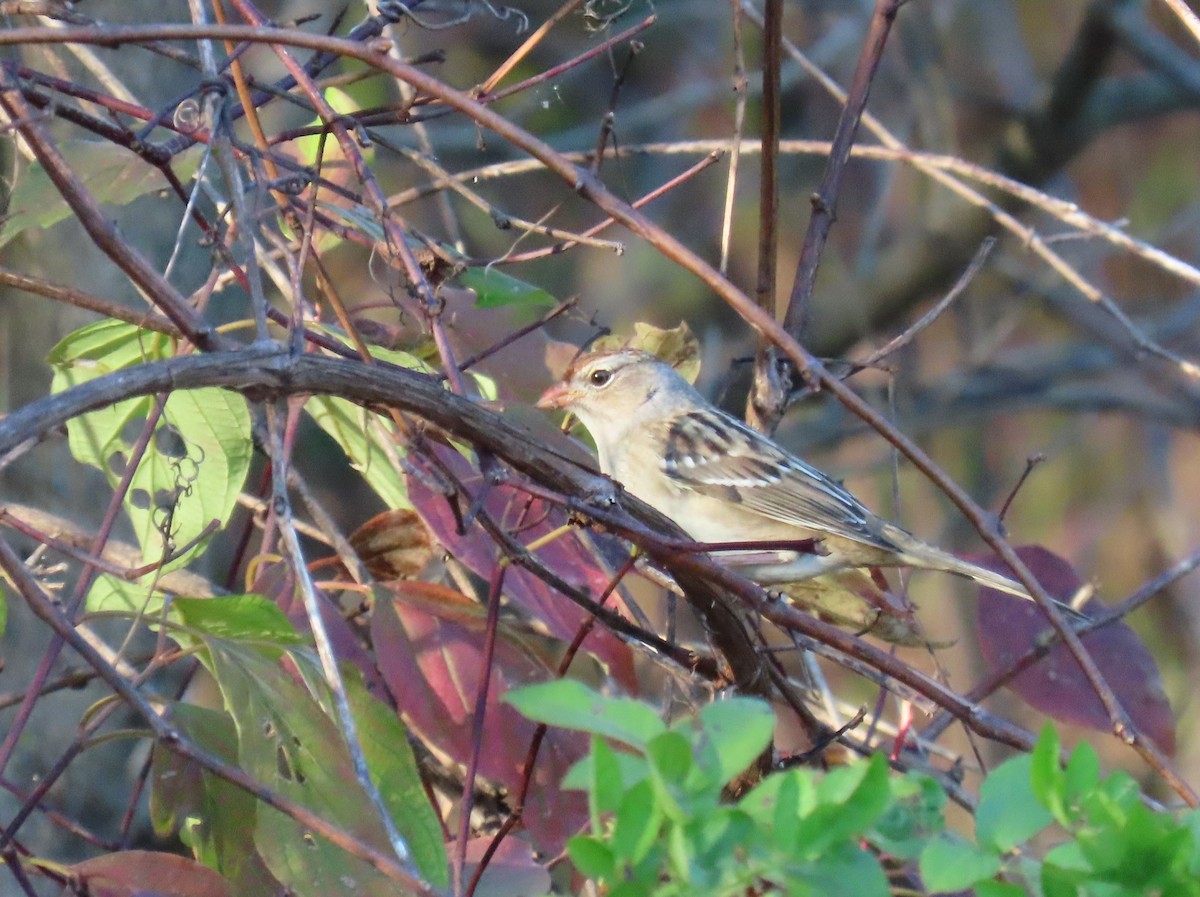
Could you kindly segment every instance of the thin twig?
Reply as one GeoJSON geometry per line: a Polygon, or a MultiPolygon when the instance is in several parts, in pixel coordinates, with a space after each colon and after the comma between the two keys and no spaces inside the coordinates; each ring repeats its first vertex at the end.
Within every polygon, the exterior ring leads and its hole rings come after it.
{"type": "Polygon", "coordinates": [[[780,76],[782,61],[783,0],[765,0],[763,32],[762,89],[762,109],[761,162],[759,192],[759,227],[757,276],[754,295],[760,307],[776,316],[777,234],[779,195],[777,167],[781,112],[781,91],[780,76]]]}
{"type": "Polygon", "coordinates": [[[333,644],[325,624],[319,599],[292,521],[292,510],[287,484],[287,473],[290,465],[275,406],[267,405],[268,425],[271,435],[269,449],[272,462],[272,507],[303,602],[310,630],[313,634],[326,683],[332,696],[337,721],[354,768],[356,778],[380,821],[400,864],[415,877],[419,877],[406,841],[397,828],[369,771],[333,644]]]}
{"type": "MultiPolygon", "coordinates": [[[[874,77],[881,62],[884,48],[897,12],[905,0],[876,0],[867,37],[858,61],[838,124],[827,165],[821,181],[812,198],[813,213],[804,237],[799,260],[784,319],[784,329],[799,342],[803,341],[807,323],[809,306],[821,254],[834,220],[841,183],[874,77]]],[[[769,13],[764,18],[763,28],[766,35],[770,22],[769,13]]]]}
{"type": "MultiPolygon", "coordinates": [[[[715,151],[683,172],[673,177],[633,202],[631,207],[640,209],[668,192],[689,181],[698,174],[717,162],[720,157],[719,151],[715,151]]],[[[568,242],[523,253],[507,254],[504,259],[497,260],[496,264],[514,264],[526,262],[562,253],[574,247],[577,243],[568,242]]],[[[616,222],[613,218],[609,217],[581,232],[584,236],[593,236],[616,222]]]]}
{"type": "Polygon", "coordinates": [[[722,275],[727,275],[731,242],[732,226],[741,154],[740,149],[743,142],[747,93],[747,80],[741,22],[741,0],[731,0],[734,70],[732,82],[735,97],[733,130],[729,148],[730,161],[727,178],[720,238],[720,261],[718,267],[722,275]]]}
{"type": "Polygon", "coordinates": [[[1187,4],[1184,0],[1162,0],[1166,5],[1179,19],[1189,32],[1196,43],[1200,46],[1200,18],[1187,4]]]}
{"type": "Polygon", "coordinates": [[[484,726],[495,654],[496,637],[503,585],[508,565],[501,562],[495,569],[489,589],[486,610],[486,624],[479,680],[476,691],[472,719],[472,734],[471,751],[464,777],[462,794],[459,807],[460,821],[455,847],[455,854],[453,866],[453,890],[455,895],[463,894],[463,873],[465,868],[472,813],[472,801],[484,736],[484,726]]]}
{"type": "Polygon", "coordinates": [[[998,519],[1003,522],[1013,502],[1037,465],[1043,463],[1046,459],[1045,455],[1039,453],[1029,456],[1026,460],[1025,466],[1020,476],[1002,503],[997,515],[998,519]]]}
{"type": "Polygon", "coordinates": [[[925,314],[909,327],[861,361],[855,361],[856,365],[865,368],[878,366],[884,358],[910,343],[922,331],[944,313],[974,279],[994,248],[997,240],[989,237],[984,240],[965,270],[946,295],[925,314]]]}
{"type": "Polygon", "coordinates": [[[492,355],[506,348],[527,335],[543,328],[556,318],[575,307],[578,303],[579,296],[572,296],[560,302],[552,309],[537,320],[523,326],[504,336],[496,342],[463,360],[460,364],[460,369],[465,372],[475,365],[485,360],[492,355]]]}

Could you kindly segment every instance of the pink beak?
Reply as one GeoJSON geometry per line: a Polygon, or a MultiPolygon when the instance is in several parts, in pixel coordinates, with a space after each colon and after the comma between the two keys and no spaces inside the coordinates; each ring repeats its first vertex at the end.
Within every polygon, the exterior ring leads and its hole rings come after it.
{"type": "Polygon", "coordinates": [[[559,409],[564,408],[574,403],[579,398],[566,382],[561,382],[550,387],[541,395],[535,404],[538,409],[559,409]]]}

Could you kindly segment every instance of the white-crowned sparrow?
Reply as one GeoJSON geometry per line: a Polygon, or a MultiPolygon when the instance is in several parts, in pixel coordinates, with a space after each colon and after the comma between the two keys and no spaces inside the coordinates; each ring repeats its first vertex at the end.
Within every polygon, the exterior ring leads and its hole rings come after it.
{"type": "Polygon", "coordinates": [[[761,542],[794,542],[809,538],[821,539],[816,553],[786,552],[753,555],[740,569],[763,585],[785,584],[847,568],[894,566],[929,569],[958,574],[987,586],[1029,599],[1021,584],[934,547],[875,515],[838,483],[734,417],[713,406],[666,362],[638,350],[624,350],[586,355],[572,364],[561,382],[544,391],[537,407],[569,409],[588,428],[597,446],[601,470],[622,484],[628,491],[678,523],[693,538],[704,543],[761,542]]]}

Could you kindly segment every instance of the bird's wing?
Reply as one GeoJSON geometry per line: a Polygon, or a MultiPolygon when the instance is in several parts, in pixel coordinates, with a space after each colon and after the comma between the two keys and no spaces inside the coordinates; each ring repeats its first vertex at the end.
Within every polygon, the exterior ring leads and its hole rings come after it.
{"type": "Polygon", "coordinates": [[[677,483],[697,492],[723,498],[771,519],[822,534],[834,535],[887,550],[895,547],[879,530],[878,519],[843,487],[823,473],[782,449],[771,440],[724,412],[706,409],[683,414],[669,428],[664,464],[665,473],[677,483]]]}

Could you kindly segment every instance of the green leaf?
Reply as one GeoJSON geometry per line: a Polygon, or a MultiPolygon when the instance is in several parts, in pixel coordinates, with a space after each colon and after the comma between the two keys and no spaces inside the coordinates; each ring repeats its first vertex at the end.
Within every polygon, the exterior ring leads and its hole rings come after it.
{"type": "MultiPolygon", "coordinates": [[[[335,220],[339,220],[361,233],[374,243],[384,243],[388,238],[375,213],[366,204],[340,205],[322,200],[318,200],[316,206],[318,210],[335,220]]],[[[413,249],[419,248],[414,240],[407,240],[413,249]]]]}
{"type": "Polygon", "coordinates": [[[977,881],[974,886],[975,897],[1028,897],[1029,892],[1025,888],[1013,883],[991,880],[977,881]]]}
{"type": "MultiPolygon", "coordinates": [[[[63,140],[56,143],[67,164],[97,201],[105,205],[124,206],[143,195],[169,189],[167,182],[149,167],[144,159],[132,151],[109,140],[63,140]]],[[[46,229],[75,213],[39,163],[32,163],[18,177],[8,205],[9,211],[0,230],[0,247],[28,229],[46,229]]],[[[203,146],[194,146],[173,157],[172,168],[181,181],[187,182],[197,170],[204,151],[203,146]]]]}
{"type": "Polygon", "coordinates": [[[163,602],[161,594],[155,593],[146,585],[130,582],[107,573],[99,573],[96,577],[86,599],[86,606],[89,613],[114,613],[145,616],[151,618],[157,617],[161,613],[163,602]]]}
{"type": "Polygon", "coordinates": [[[828,845],[860,836],[870,829],[881,816],[890,799],[887,757],[877,752],[870,760],[836,770],[828,774],[817,784],[817,796],[821,804],[801,821],[798,838],[807,851],[818,852],[828,845]]]}
{"type": "MultiPolygon", "coordinates": [[[[191,543],[215,523],[218,528],[228,522],[251,462],[250,417],[243,397],[224,390],[210,388],[171,393],[134,475],[124,504],[147,563],[159,561],[168,547],[191,543]]],[[[78,330],[59,343],[48,357],[54,369],[51,391],[56,394],[106,374],[171,356],[171,340],[120,321],[105,320],[78,330]]],[[[135,445],[156,404],[152,396],[122,401],[73,419],[67,424],[69,446],[75,459],[101,470],[111,485],[116,486],[133,458],[135,445]]],[[[204,550],[200,542],[166,566],[166,570],[182,566],[204,550]]]]}
{"type": "Polygon", "coordinates": [[[377,414],[347,400],[330,396],[313,396],[305,404],[305,411],[340,447],[354,467],[389,509],[406,509],[411,507],[402,471],[391,463],[389,452],[399,451],[395,445],[387,447],[386,424],[377,414]]]}
{"type": "Polygon", "coordinates": [[[690,882],[695,875],[694,862],[694,845],[688,837],[685,827],[681,825],[673,825],[666,830],[668,868],[671,876],[682,882],[690,882]]]}
{"type": "Polygon", "coordinates": [[[1112,803],[1127,812],[1142,803],[1142,793],[1136,781],[1127,773],[1123,770],[1116,770],[1105,779],[1098,790],[1104,793],[1112,803]]]}
{"type": "Polygon", "coordinates": [[[636,864],[646,857],[659,835],[664,818],[657,800],[652,783],[646,779],[634,785],[625,795],[615,815],[611,844],[615,857],[624,863],[636,864]]]}
{"type": "Polygon", "coordinates": [[[926,887],[930,892],[939,892],[964,890],[983,880],[992,878],[999,872],[1001,864],[999,856],[961,840],[945,836],[931,840],[921,854],[919,862],[920,873],[926,887]]]}
{"type": "Polygon", "coordinates": [[[1107,873],[1127,860],[1129,849],[1125,831],[1106,827],[1099,827],[1092,829],[1085,829],[1079,832],[1075,844],[1087,867],[1094,871],[1101,871],[1107,873]]]}
{"type": "Polygon", "coordinates": [[[653,897],[662,893],[651,882],[641,879],[620,881],[605,893],[606,897],[653,897]]]}
{"type": "MultiPolygon", "coordinates": [[[[322,158],[318,159],[318,152],[322,147],[322,135],[317,133],[299,136],[290,143],[296,150],[302,164],[315,168],[319,164],[328,165],[342,158],[337,139],[331,133],[326,133],[324,138],[322,158]]],[[[361,111],[361,105],[344,90],[336,87],[326,87],[323,92],[326,101],[334,111],[340,115],[351,115],[361,111]]],[[[365,161],[371,165],[374,160],[375,150],[373,144],[358,147],[365,161]]],[[[318,116],[309,122],[310,127],[319,128],[323,126],[323,120],[318,116]]]]}
{"type": "MultiPolygon", "coordinates": [[[[644,757],[623,752],[614,752],[614,757],[623,788],[627,789],[648,776],[648,765],[644,757]]],[[[595,767],[595,753],[586,756],[572,766],[563,779],[561,785],[564,789],[572,790],[591,791],[596,776],[595,767]]]]}
{"type": "MultiPolygon", "coordinates": [[[[151,819],[156,832],[164,838],[176,831],[198,860],[218,872],[230,882],[234,894],[276,894],[281,888],[255,849],[253,836],[258,805],[253,796],[200,766],[155,744],[152,757],[149,806],[151,819]]],[[[236,732],[232,719],[225,713],[185,703],[168,705],[167,716],[188,740],[230,764],[237,764],[236,732]]]]}
{"type": "Polygon", "coordinates": [[[167,620],[174,625],[182,620],[172,604],[166,605],[166,593],[160,589],[154,589],[148,577],[143,577],[143,581],[130,581],[105,573],[97,575],[87,595],[85,602],[88,613],[93,614],[111,613],[139,619],[153,631],[157,631],[162,619],[163,609],[167,607],[167,620]]]}
{"type": "Polygon", "coordinates": [[[774,802],[774,811],[771,828],[771,833],[775,847],[781,851],[788,851],[798,839],[800,826],[800,788],[798,776],[794,774],[798,770],[791,770],[784,773],[778,773],[771,777],[780,779],[774,802]]]}
{"type": "Polygon", "coordinates": [[[600,880],[609,879],[615,876],[616,864],[612,851],[604,842],[597,838],[589,836],[574,836],[567,841],[567,852],[579,872],[589,878],[600,880]]]}
{"type": "MultiPolygon", "coordinates": [[[[375,698],[368,690],[360,670],[350,664],[342,664],[342,678],[361,749],[371,778],[391,818],[411,850],[413,858],[423,874],[431,882],[445,886],[449,884],[449,870],[441,825],[432,807],[410,743],[407,730],[394,710],[375,698]]],[[[334,698],[318,656],[314,650],[290,650],[288,659],[295,667],[308,693],[335,723],[334,698]]]]}
{"type": "Polygon", "coordinates": [[[1059,763],[1061,745],[1056,733],[1051,725],[1047,724],[1043,729],[1031,753],[1030,780],[1034,794],[1062,825],[1068,824],[1069,820],[1064,803],[1064,785],[1065,777],[1059,763]]]}
{"type": "MultiPolygon", "coordinates": [[[[395,349],[391,349],[376,345],[368,345],[368,349],[372,358],[393,366],[426,374],[433,374],[433,368],[419,357],[411,352],[395,349]]],[[[356,345],[344,331],[336,327],[317,323],[308,323],[307,326],[337,341],[350,350],[357,351],[356,345]]]]}
{"type": "Polygon", "coordinates": [[[494,267],[476,267],[467,269],[458,276],[457,280],[460,285],[473,291],[477,296],[476,307],[489,308],[519,303],[542,305],[554,305],[557,301],[552,295],[540,288],[518,279],[494,267]]]}
{"type": "Polygon", "coordinates": [[[1143,804],[1132,806],[1124,829],[1112,833],[1112,837],[1086,838],[1096,830],[1084,829],[1079,836],[1079,842],[1094,869],[1102,870],[1113,880],[1125,883],[1139,882],[1148,885],[1162,885],[1174,878],[1172,870],[1184,866],[1195,849],[1189,830],[1180,826],[1170,814],[1154,812],[1143,804]]]}
{"type": "Polygon", "coordinates": [[[867,775],[875,770],[878,765],[882,762],[886,778],[886,759],[881,753],[876,753],[868,760],[857,761],[834,769],[817,779],[817,796],[819,804],[837,804],[850,800],[861,785],[867,775]]]}
{"type": "Polygon", "coordinates": [[[712,812],[698,815],[689,822],[701,864],[713,872],[712,879],[718,879],[733,866],[736,858],[746,858],[748,851],[758,846],[761,835],[750,816],[736,809],[721,805],[712,812]]]}
{"type": "Polygon", "coordinates": [[[677,731],[669,731],[660,734],[649,741],[646,747],[647,756],[651,763],[652,769],[666,781],[676,785],[682,785],[695,765],[691,744],[683,734],[677,731]]]}
{"type": "MultiPolygon", "coordinates": [[[[1074,847],[1071,843],[1054,849],[1048,853],[1042,868],[1041,886],[1044,897],[1080,897],[1082,885],[1091,878],[1090,870],[1083,868],[1073,868],[1069,865],[1060,865],[1056,860],[1067,852],[1060,848],[1074,847]]],[[[1096,892],[1089,888],[1085,893],[1090,897],[1096,892]]]]}
{"type": "Polygon", "coordinates": [[[1100,782],[1100,763],[1095,751],[1087,742],[1081,742],[1076,748],[1066,766],[1063,781],[1063,791],[1068,812],[1072,812],[1085,794],[1095,789],[1100,782]]]}
{"type": "Polygon", "coordinates": [[[83,371],[94,370],[93,376],[138,364],[160,359],[165,356],[171,344],[171,338],[158,332],[143,330],[129,323],[112,319],[105,319],[85,326],[71,333],[52,348],[47,357],[47,362],[56,368],[80,367],[83,371]]]}
{"type": "Polygon", "coordinates": [[[620,765],[616,753],[604,740],[597,736],[593,736],[591,756],[591,769],[589,793],[593,829],[599,830],[599,817],[606,813],[615,812],[624,797],[625,791],[620,765]]]}
{"type": "Polygon", "coordinates": [[[1047,852],[1044,858],[1044,864],[1052,864],[1060,868],[1083,872],[1091,872],[1091,865],[1084,853],[1078,841],[1067,841],[1054,847],[1047,852]]]}
{"type": "MultiPolygon", "coordinates": [[[[214,676],[237,729],[239,763],[255,780],[323,817],[352,837],[385,853],[392,850],[382,825],[357,780],[340,731],[315,700],[267,653],[255,647],[211,637],[207,643],[214,676]]],[[[351,881],[353,894],[372,897],[396,894],[396,883],[365,862],[349,854],[280,811],[261,804],[256,807],[255,845],[273,875],[299,897],[323,897],[344,892],[351,881]]]]}
{"type": "Polygon", "coordinates": [[[493,402],[498,400],[499,396],[499,391],[497,382],[493,378],[471,369],[467,374],[474,379],[475,385],[479,393],[479,397],[483,400],[493,402]]]}
{"type": "Polygon", "coordinates": [[[504,699],[530,720],[610,738],[637,748],[644,748],[651,739],[665,731],[666,727],[650,707],[639,701],[604,696],[575,680],[563,679],[519,688],[507,693],[504,699]]]}
{"type": "Polygon", "coordinates": [[[1053,821],[1052,815],[1034,793],[1031,781],[1031,767],[1034,759],[1029,755],[1020,755],[1005,762],[991,772],[980,787],[980,801],[975,815],[976,837],[981,845],[1002,852],[1012,849],[1035,835],[1053,821]]]}
{"type": "Polygon", "coordinates": [[[1123,770],[1117,770],[1102,781],[1097,788],[1082,797],[1081,802],[1090,821],[1094,824],[1106,824],[1116,826],[1123,826],[1130,811],[1141,802],[1142,798],[1137,782],[1123,770]]]}
{"type": "Polygon", "coordinates": [[[891,897],[887,879],[877,860],[868,853],[849,843],[843,842],[829,849],[817,862],[795,871],[789,894],[823,897],[827,895],[843,895],[857,897],[891,897]]]}
{"type": "Polygon", "coordinates": [[[173,604],[183,623],[203,635],[247,642],[262,642],[281,647],[306,643],[309,639],[297,633],[291,622],[276,604],[263,596],[254,593],[205,599],[183,598],[176,599],[173,604]]]}
{"type": "Polygon", "coordinates": [[[947,799],[944,789],[931,777],[914,773],[903,776],[892,776],[890,780],[893,801],[875,825],[870,840],[886,853],[902,859],[916,858],[930,838],[943,830],[945,826],[944,811],[947,799]]]}
{"type": "Polygon", "coordinates": [[[347,666],[343,673],[347,694],[360,742],[371,776],[392,819],[411,851],[413,859],[427,881],[443,889],[450,885],[449,868],[441,824],[430,802],[404,724],[393,710],[368,693],[360,671],[347,666]]]}
{"type": "Polygon", "coordinates": [[[653,784],[660,808],[669,819],[681,824],[686,822],[689,814],[697,812],[691,801],[692,796],[703,796],[706,784],[710,793],[710,803],[715,805],[720,785],[714,780],[705,783],[702,776],[689,776],[695,769],[691,743],[680,732],[670,731],[662,733],[651,740],[646,747],[650,770],[649,779],[653,784]]]}
{"type": "MultiPolygon", "coordinates": [[[[774,823],[779,811],[777,807],[782,800],[790,801],[790,797],[784,798],[779,794],[785,786],[795,789],[795,811],[800,819],[814,811],[818,804],[816,785],[813,772],[807,769],[793,768],[767,777],[739,801],[739,808],[756,818],[762,827],[774,823]]],[[[798,833],[788,840],[793,842],[798,833]]]]}
{"type": "Polygon", "coordinates": [[[719,765],[716,772],[722,786],[731,781],[757,759],[771,743],[775,725],[775,714],[767,703],[757,699],[735,697],[705,705],[699,713],[703,737],[702,746],[714,750],[719,765]]]}

